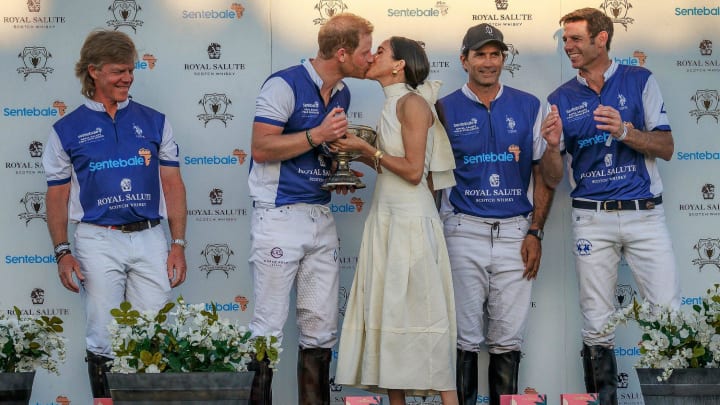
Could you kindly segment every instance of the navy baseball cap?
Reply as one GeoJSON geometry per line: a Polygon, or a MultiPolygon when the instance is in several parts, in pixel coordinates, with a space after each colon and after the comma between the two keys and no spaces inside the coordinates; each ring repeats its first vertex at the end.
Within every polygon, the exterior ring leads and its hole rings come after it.
{"type": "Polygon", "coordinates": [[[504,42],[503,35],[501,31],[494,27],[485,23],[483,23],[469,28],[463,39],[461,53],[463,53],[467,50],[476,50],[491,42],[497,42],[503,51],[507,51],[508,47],[504,42]]]}

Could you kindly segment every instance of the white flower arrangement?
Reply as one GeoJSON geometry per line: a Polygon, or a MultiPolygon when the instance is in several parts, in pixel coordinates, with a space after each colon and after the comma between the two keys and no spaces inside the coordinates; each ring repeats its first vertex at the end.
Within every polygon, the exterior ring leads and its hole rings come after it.
{"type": "Polygon", "coordinates": [[[31,372],[41,368],[59,375],[58,364],[65,361],[66,357],[65,338],[59,334],[63,331],[62,320],[58,317],[23,315],[18,307],[14,307],[14,316],[10,316],[0,313],[0,372],[31,372]]]}
{"type": "Polygon", "coordinates": [[[707,295],[703,296],[701,304],[692,305],[692,311],[685,311],[652,305],[646,302],[641,304],[636,301],[624,309],[615,313],[604,329],[610,331],[620,324],[626,324],[628,320],[634,321],[641,327],[642,339],[639,344],[641,357],[636,367],[665,369],[657,380],[662,381],[668,380],[674,369],[685,368],[720,368],[720,284],[715,284],[713,288],[707,290],[707,295]]]}
{"type": "Polygon", "coordinates": [[[247,371],[247,366],[253,356],[262,361],[266,356],[270,361],[270,366],[275,367],[279,360],[279,354],[282,350],[276,336],[263,336],[251,337],[251,333],[245,326],[219,318],[214,303],[211,311],[206,310],[205,304],[187,304],[179,297],[176,304],[171,302],[156,313],[142,313],[132,308],[130,303],[125,302],[110,312],[114,318],[110,328],[112,350],[115,356],[112,365],[111,372],[124,373],[197,372],[217,371],[232,372],[247,371]]]}

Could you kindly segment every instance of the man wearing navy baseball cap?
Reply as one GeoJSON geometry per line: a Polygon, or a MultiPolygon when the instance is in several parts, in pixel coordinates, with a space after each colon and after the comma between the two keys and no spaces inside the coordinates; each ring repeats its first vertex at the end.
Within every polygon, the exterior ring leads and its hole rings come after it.
{"type": "Polygon", "coordinates": [[[546,184],[545,178],[561,178],[562,163],[558,153],[548,154],[544,152],[559,146],[549,144],[541,135],[541,130],[555,121],[543,121],[540,101],[535,96],[504,85],[500,81],[508,47],[500,30],[488,24],[480,24],[469,28],[463,39],[460,58],[468,77],[467,84],[438,101],[438,110],[449,137],[456,161],[456,186],[444,190],[440,209],[450,258],[455,296],[457,327],[457,360],[456,377],[459,402],[465,405],[476,404],[478,387],[478,353],[484,343],[487,347],[490,359],[488,373],[490,404],[499,404],[501,394],[517,394],[517,381],[523,336],[531,302],[531,287],[539,269],[544,225],[552,202],[554,184],[546,184]]]}

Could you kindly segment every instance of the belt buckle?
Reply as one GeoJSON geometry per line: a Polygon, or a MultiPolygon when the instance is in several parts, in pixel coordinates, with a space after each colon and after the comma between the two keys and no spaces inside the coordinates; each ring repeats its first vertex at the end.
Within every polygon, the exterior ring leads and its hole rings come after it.
{"type": "Polygon", "coordinates": [[[130,229],[129,224],[125,224],[125,225],[120,226],[120,229],[122,233],[130,233],[134,232],[130,229]]]}
{"type": "Polygon", "coordinates": [[[620,210],[622,210],[622,202],[618,200],[606,200],[608,201],[603,201],[601,207],[602,210],[609,213],[614,212],[620,210]],[[616,203],[616,207],[614,209],[608,208],[608,203],[616,203]]]}

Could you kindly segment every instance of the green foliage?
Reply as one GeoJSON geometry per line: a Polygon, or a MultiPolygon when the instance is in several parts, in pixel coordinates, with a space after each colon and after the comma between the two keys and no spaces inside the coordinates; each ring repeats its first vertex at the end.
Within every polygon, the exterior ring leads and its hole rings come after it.
{"type": "Polygon", "coordinates": [[[210,311],[205,309],[205,304],[188,305],[180,296],[176,303],[168,303],[155,314],[140,313],[127,302],[110,311],[115,320],[111,326],[112,346],[115,356],[112,371],[125,373],[140,372],[156,373],[161,372],[182,372],[245,371],[248,363],[254,357],[260,359],[269,358],[273,367],[279,360],[280,345],[276,336],[253,336],[246,327],[228,321],[219,317],[214,303],[210,311]]]}
{"type": "Polygon", "coordinates": [[[58,317],[23,315],[19,307],[14,307],[14,316],[6,316],[0,313],[0,372],[21,372],[34,371],[40,367],[57,374],[58,361],[65,362],[65,339],[59,334],[63,332],[63,321],[58,317]]]}

